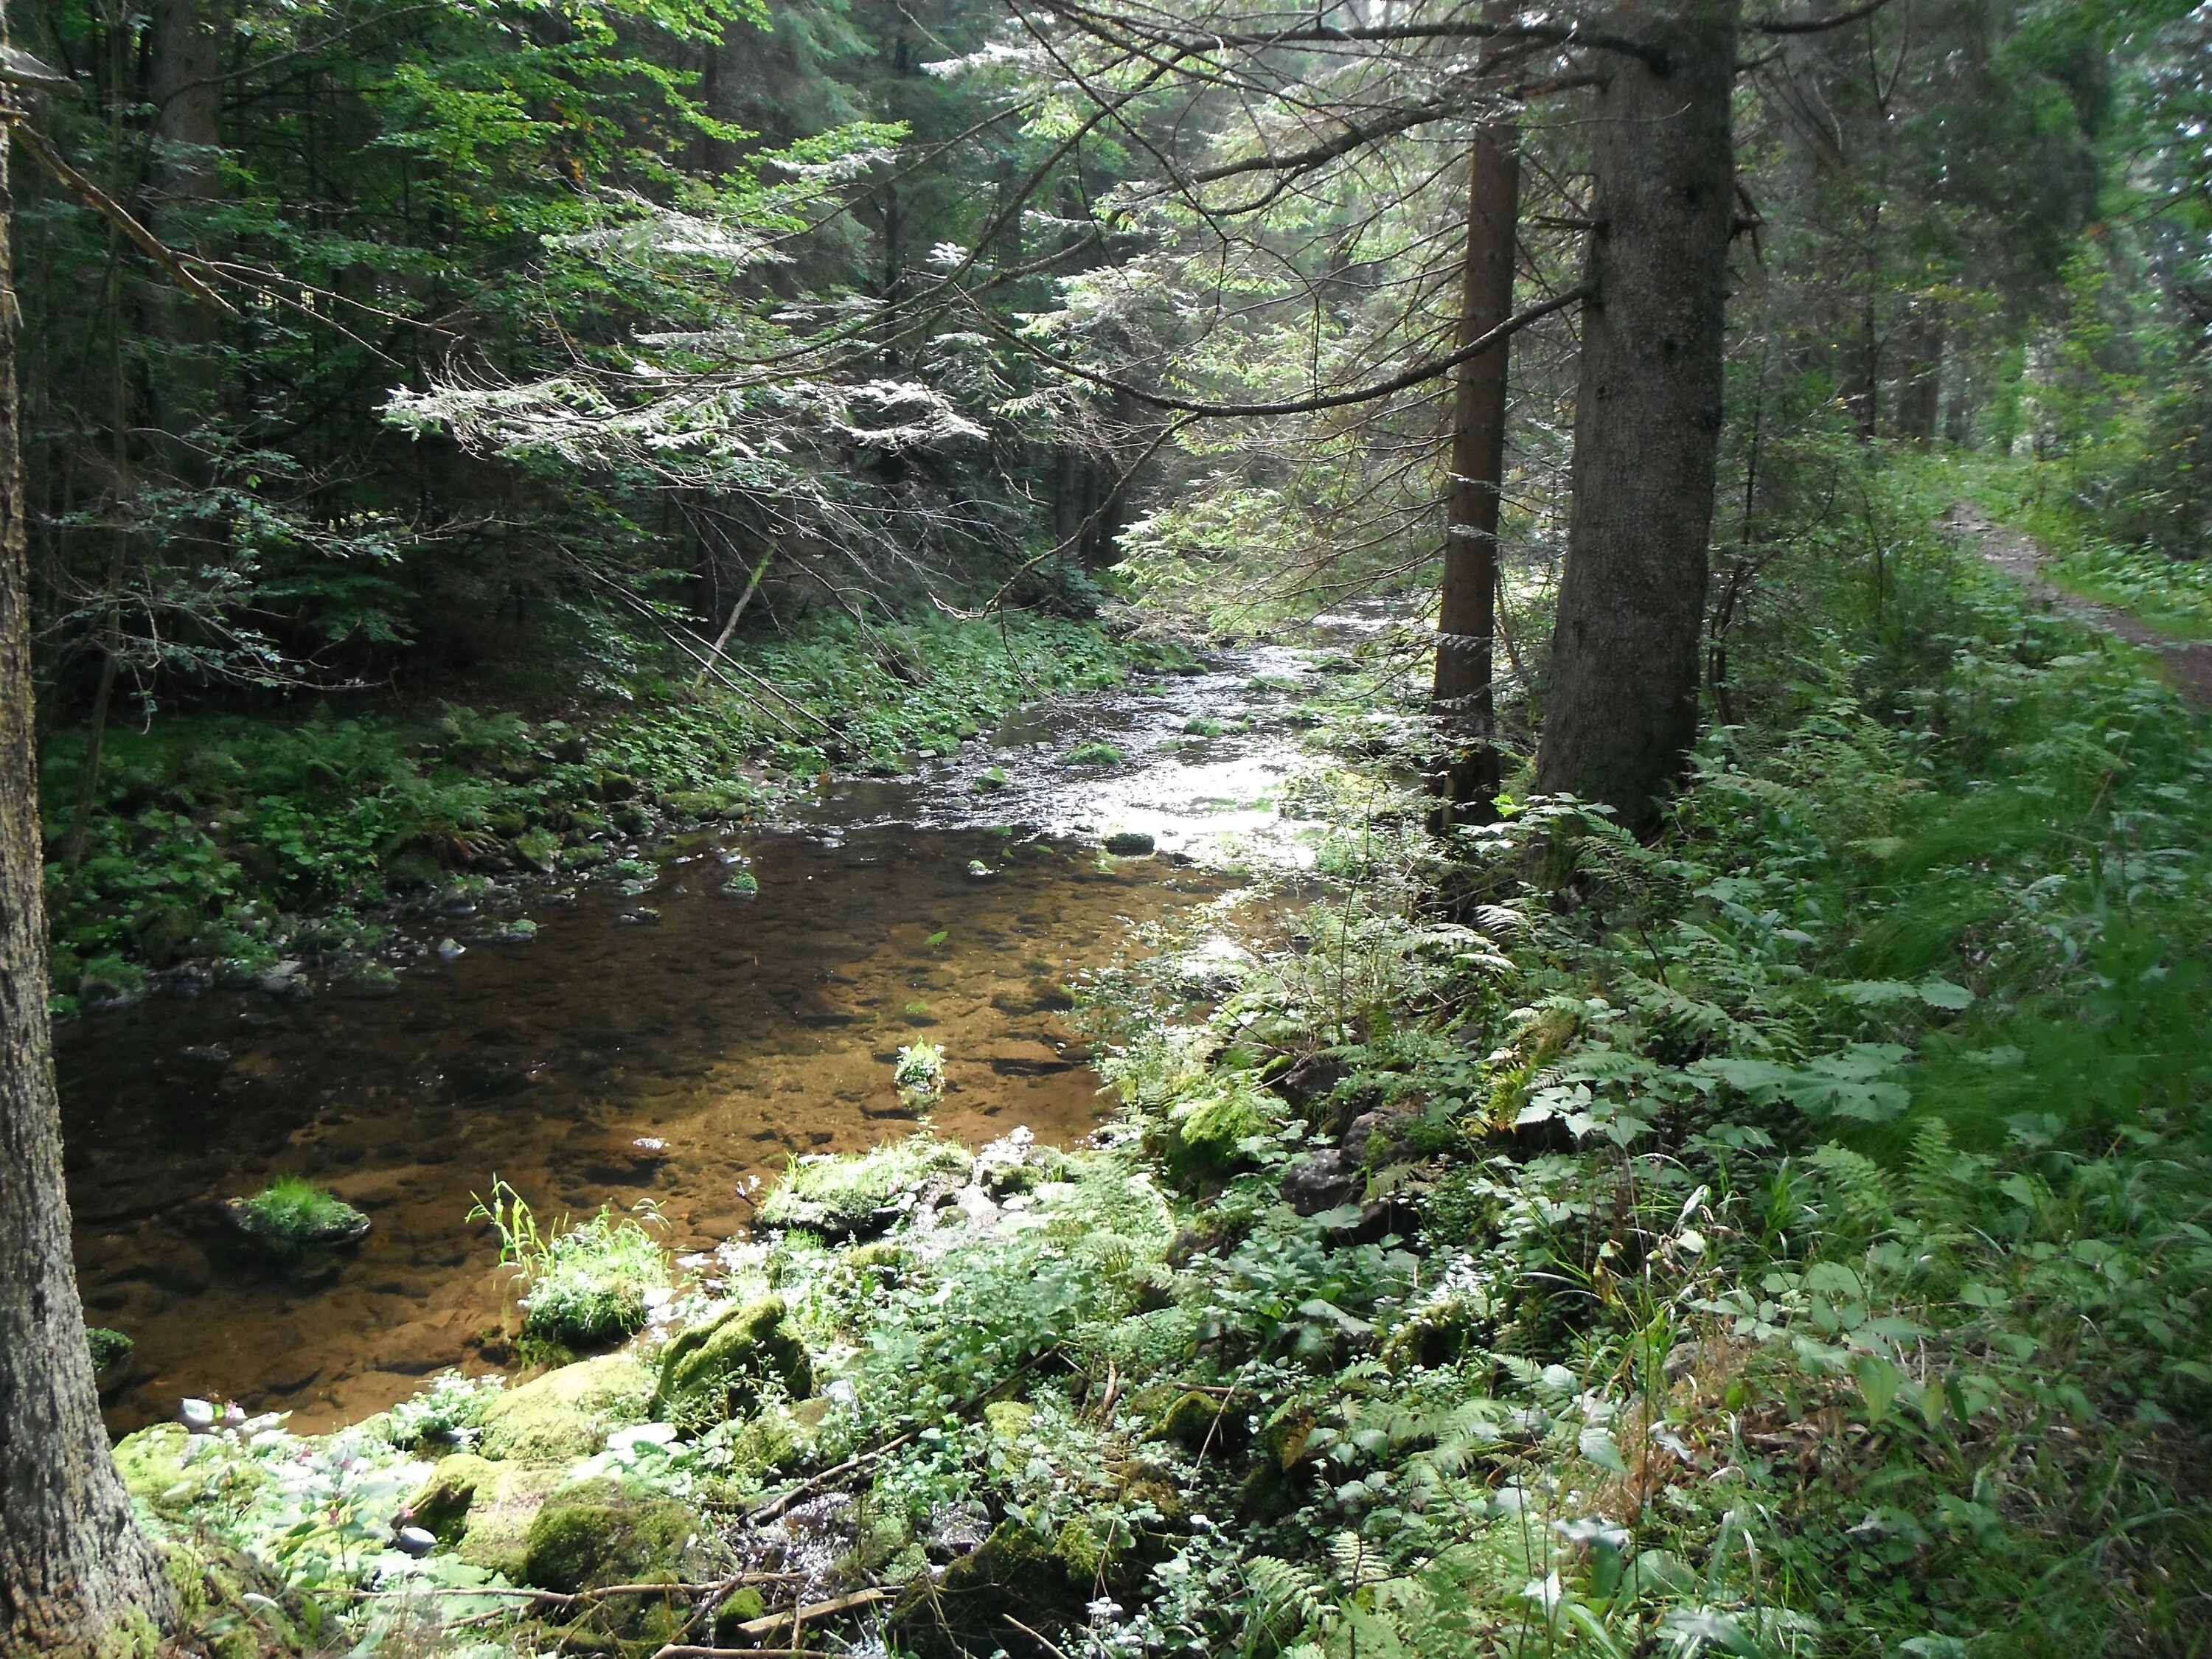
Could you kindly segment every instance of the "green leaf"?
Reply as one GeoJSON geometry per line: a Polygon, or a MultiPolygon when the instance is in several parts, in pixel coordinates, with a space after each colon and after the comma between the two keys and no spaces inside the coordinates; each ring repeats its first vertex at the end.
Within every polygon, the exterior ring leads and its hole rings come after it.
{"type": "Polygon", "coordinates": [[[1611,1431],[1601,1426],[1591,1426],[1583,1430],[1579,1437],[1579,1447],[1582,1455],[1589,1462],[1616,1474],[1626,1474],[1628,1471],[1625,1458],[1611,1431]]]}
{"type": "Polygon", "coordinates": [[[1898,1366],[1882,1356],[1862,1353],[1852,1362],[1852,1371],[1859,1384],[1870,1425],[1878,1425],[1886,1419],[1906,1378],[1898,1366]]]}
{"type": "Polygon", "coordinates": [[[1964,987],[1932,975],[1919,985],[1917,991],[1920,1000],[1929,1006],[1948,1010],[1961,1010],[1971,1006],[1976,1000],[1973,993],[1964,987]]]}

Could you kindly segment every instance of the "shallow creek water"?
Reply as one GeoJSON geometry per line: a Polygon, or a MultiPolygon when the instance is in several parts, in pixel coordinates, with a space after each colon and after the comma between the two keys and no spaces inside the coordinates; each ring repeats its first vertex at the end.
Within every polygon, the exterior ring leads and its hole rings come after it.
{"type": "Polygon", "coordinates": [[[974,1145],[1026,1125],[1042,1142],[1069,1145],[1093,1131],[1104,1108],[1098,1079],[1064,1020],[1069,982],[1133,946],[1131,927],[1229,890],[1226,861],[1295,862],[1313,828],[1278,810],[1298,752],[1286,716],[1316,670],[1298,653],[1263,647],[1216,658],[1206,672],[1041,704],[908,778],[832,780],[771,825],[664,842],[650,884],[584,883],[570,894],[526,888],[476,914],[428,921],[397,994],[373,1000],[212,993],[77,1020],[58,1033],[71,1198],[88,1317],[137,1339],[136,1371],[107,1413],[118,1432],[172,1414],[188,1394],[292,1412],[295,1428],[312,1431],[383,1408],[448,1365],[479,1370],[502,1358],[495,1246],[464,1217],[496,1172],[547,1217],[653,1200],[678,1250],[708,1246],[747,1225],[754,1193],[795,1153],[860,1150],[912,1131],[890,1082],[896,1048],[924,1036],[946,1048],[949,1089],[935,1125],[974,1145]],[[270,1276],[231,1253],[216,1206],[289,1172],[325,1183],[374,1218],[368,1239],[316,1283],[270,1276]],[[1127,828],[1154,834],[1160,857],[1102,860],[1098,836],[1127,828]],[[1122,750],[1121,764],[1094,770],[1060,764],[1075,744],[1095,738],[1122,750]],[[523,913],[540,927],[529,944],[497,944],[489,936],[523,913]],[[732,861],[750,861],[757,896],[724,892],[732,861]],[[1194,715],[1251,726],[1212,738],[1184,732],[1194,715]],[[467,948],[451,960],[428,948],[447,933],[467,948]]]}

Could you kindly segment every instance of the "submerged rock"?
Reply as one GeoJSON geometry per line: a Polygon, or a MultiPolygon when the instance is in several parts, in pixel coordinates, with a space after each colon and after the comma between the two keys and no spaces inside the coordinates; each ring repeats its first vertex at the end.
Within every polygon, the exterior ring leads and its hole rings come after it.
{"type": "Polygon", "coordinates": [[[1133,857],[1150,855],[1155,852],[1157,844],[1154,836],[1141,831],[1122,830],[1111,833],[1104,838],[1103,848],[1108,854],[1116,856],[1133,857]]]}
{"type": "Polygon", "coordinates": [[[786,1304],[774,1296],[730,1307],[708,1322],[681,1332],[664,1350],[652,1407],[653,1415],[694,1431],[756,1411],[765,1384],[776,1383],[793,1400],[812,1394],[814,1379],[811,1355],[788,1324],[786,1304]]]}
{"type": "Polygon", "coordinates": [[[653,1392],[653,1377],[638,1360],[626,1354],[613,1354],[563,1366],[500,1395],[483,1413],[481,1449],[486,1459],[541,1465],[568,1465],[599,1452],[612,1429],[645,1419],[653,1392]]]}

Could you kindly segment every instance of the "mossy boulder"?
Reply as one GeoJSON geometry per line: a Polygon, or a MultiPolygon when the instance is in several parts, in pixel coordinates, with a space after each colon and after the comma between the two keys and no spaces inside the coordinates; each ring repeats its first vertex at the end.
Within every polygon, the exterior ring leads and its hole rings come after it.
{"type": "Polygon", "coordinates": [[[566,1477],[562,1468],[495,1462],[473,1454],[456,1454],[441,1460],[406,1506],[410,1523],[428,1530],[448,1549],[470,1564],[519,1580],[526,1568],[529,1534],[538,1515],[566,1477]]]}
{"type": "Polygon", "coordinates": [[[1084,1624],[1099,1560],[1097,1541],[1081,1522],[1069,1522],[1080,1537],[1070,1537],[1066,1528],[1049,1544],[1013,1524],[1000,1524],[975,1551],[951,1562],[939,1578],[916,1580],[892,1609],[885,1625],[894,1650],[918,1656],[918,1659],[958,1659],[1007,1647],[1007,1614],[1045,1634],[1084,1624]],[[1061,1553],[1064,1547],[1086,1563],[1079,1565],[1061,1553]]]}
{"type": "Polygon", "coordinates": [[[872,1237],[891,1226],[920,1188],[934,1182],[960,1186],[969,1180],[975,1161],[966,1149],[922,1132],[856,1157],[826,1157],[795,1162],[777,1189],[763,1202],[757,1217],[765,1226],[807,1228],[833,1240],[872,1237]]]}
{"type": "Polygon", "coordinates": [[[514,848],[516,856],[525,863],[544,872],[550,873],[558,868],[561,860],[562,848],[559,837],[549,830],[541,827],[531,830],[515,838],[514,848]]]}
{"type": "Polygon", "coordinates": [[[198,1483],[189,1480],[184,1460],[191,1437],[182,1424],[164,1422],[127,1436],[114,1447],[113,1456],[127,1491],[158,1514],[179,1514],[198,1492],[198,1483]]]}
{"type": "Polygon", "coordinates": [[[803,1399],[812,1392],[814,1382],[811,1356],[790,1326],[784,1301],[773,1296],[726,1308],[714,1318],[683,1331],[665,1347],[652,1402],[653,1416],[695,1431],[757,1411],[766,1387],[777,1384],[790,1399],[803,1399]]]}
{"type": "Polygon", "coordinates": [[[1218,1089],[1180,1102],[1168,1114],[1165,1157],[1172,1171],[1182,1177],[1225,1176],[1253,1161],[1246,1142],[1271,1136],[1275,1126],[1273,1119],[1284,1110],[1281,1101],[1264,1091],[1233,1077],[1218,1089]]]}
{"type": "Polygon", "coordinates": [[[627,1354],[615,1354],[562,1366],[495,1398],[483,1413],[481,1450],[487,1459],[544,1466],[569,1464],[598,1453],[613,1429],[645,1419],[653,1393],[653,1377],[642,1364],[627,1354]]]}
{"type": "Polygon", "coordinates": [[[134,1369],[135,1341],[125,1334],[105,1327],[88,1328],[88,1342],[94,1370],[95,1384],[104,1399],[129,1381],[134,1369]]]}
{"type": "Polygon", "coordinates": [[[1206,1447],[1222,1431],[1225,1401],[1220,1397],[1197,1390],[1186,1391],[1175,1399],[1151,1430],[1148,1438],[1173,1443],[1195,1453],[1206,1447]]]}
{"type": "Polygon", "coordinates": [[[530,1528],[523,1579],[532,1587],[569,1595],[600,1585],[682,1580],[684,1559],[706,1535],[706,1528],[689,1506],[672,1499],[629,1496],[611,1482],[588,1482],[562,1491],[540,1509],[530,1528]]]}

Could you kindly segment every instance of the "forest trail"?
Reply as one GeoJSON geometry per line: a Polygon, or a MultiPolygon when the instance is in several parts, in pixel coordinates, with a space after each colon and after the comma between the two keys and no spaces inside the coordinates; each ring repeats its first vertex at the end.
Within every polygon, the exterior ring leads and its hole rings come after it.
{"type": "Polygon", "coordinates": [[[1993,521],[1974,502],[1960,501],[1943,517],[1943,529],[1956,536],[1972,538],[1982,557],[2021,581],[2038,603],[2111,633],[2130,643],[2157,651],[2164,662],[2172,682],[2193,708],[2212,711],[2212,644],[2181,640],[2153,627],[2125,610],[2090,600],[2062,589],[2044,577],[2041,568],[2051,555],[2035,538],[1993,521]]]}

